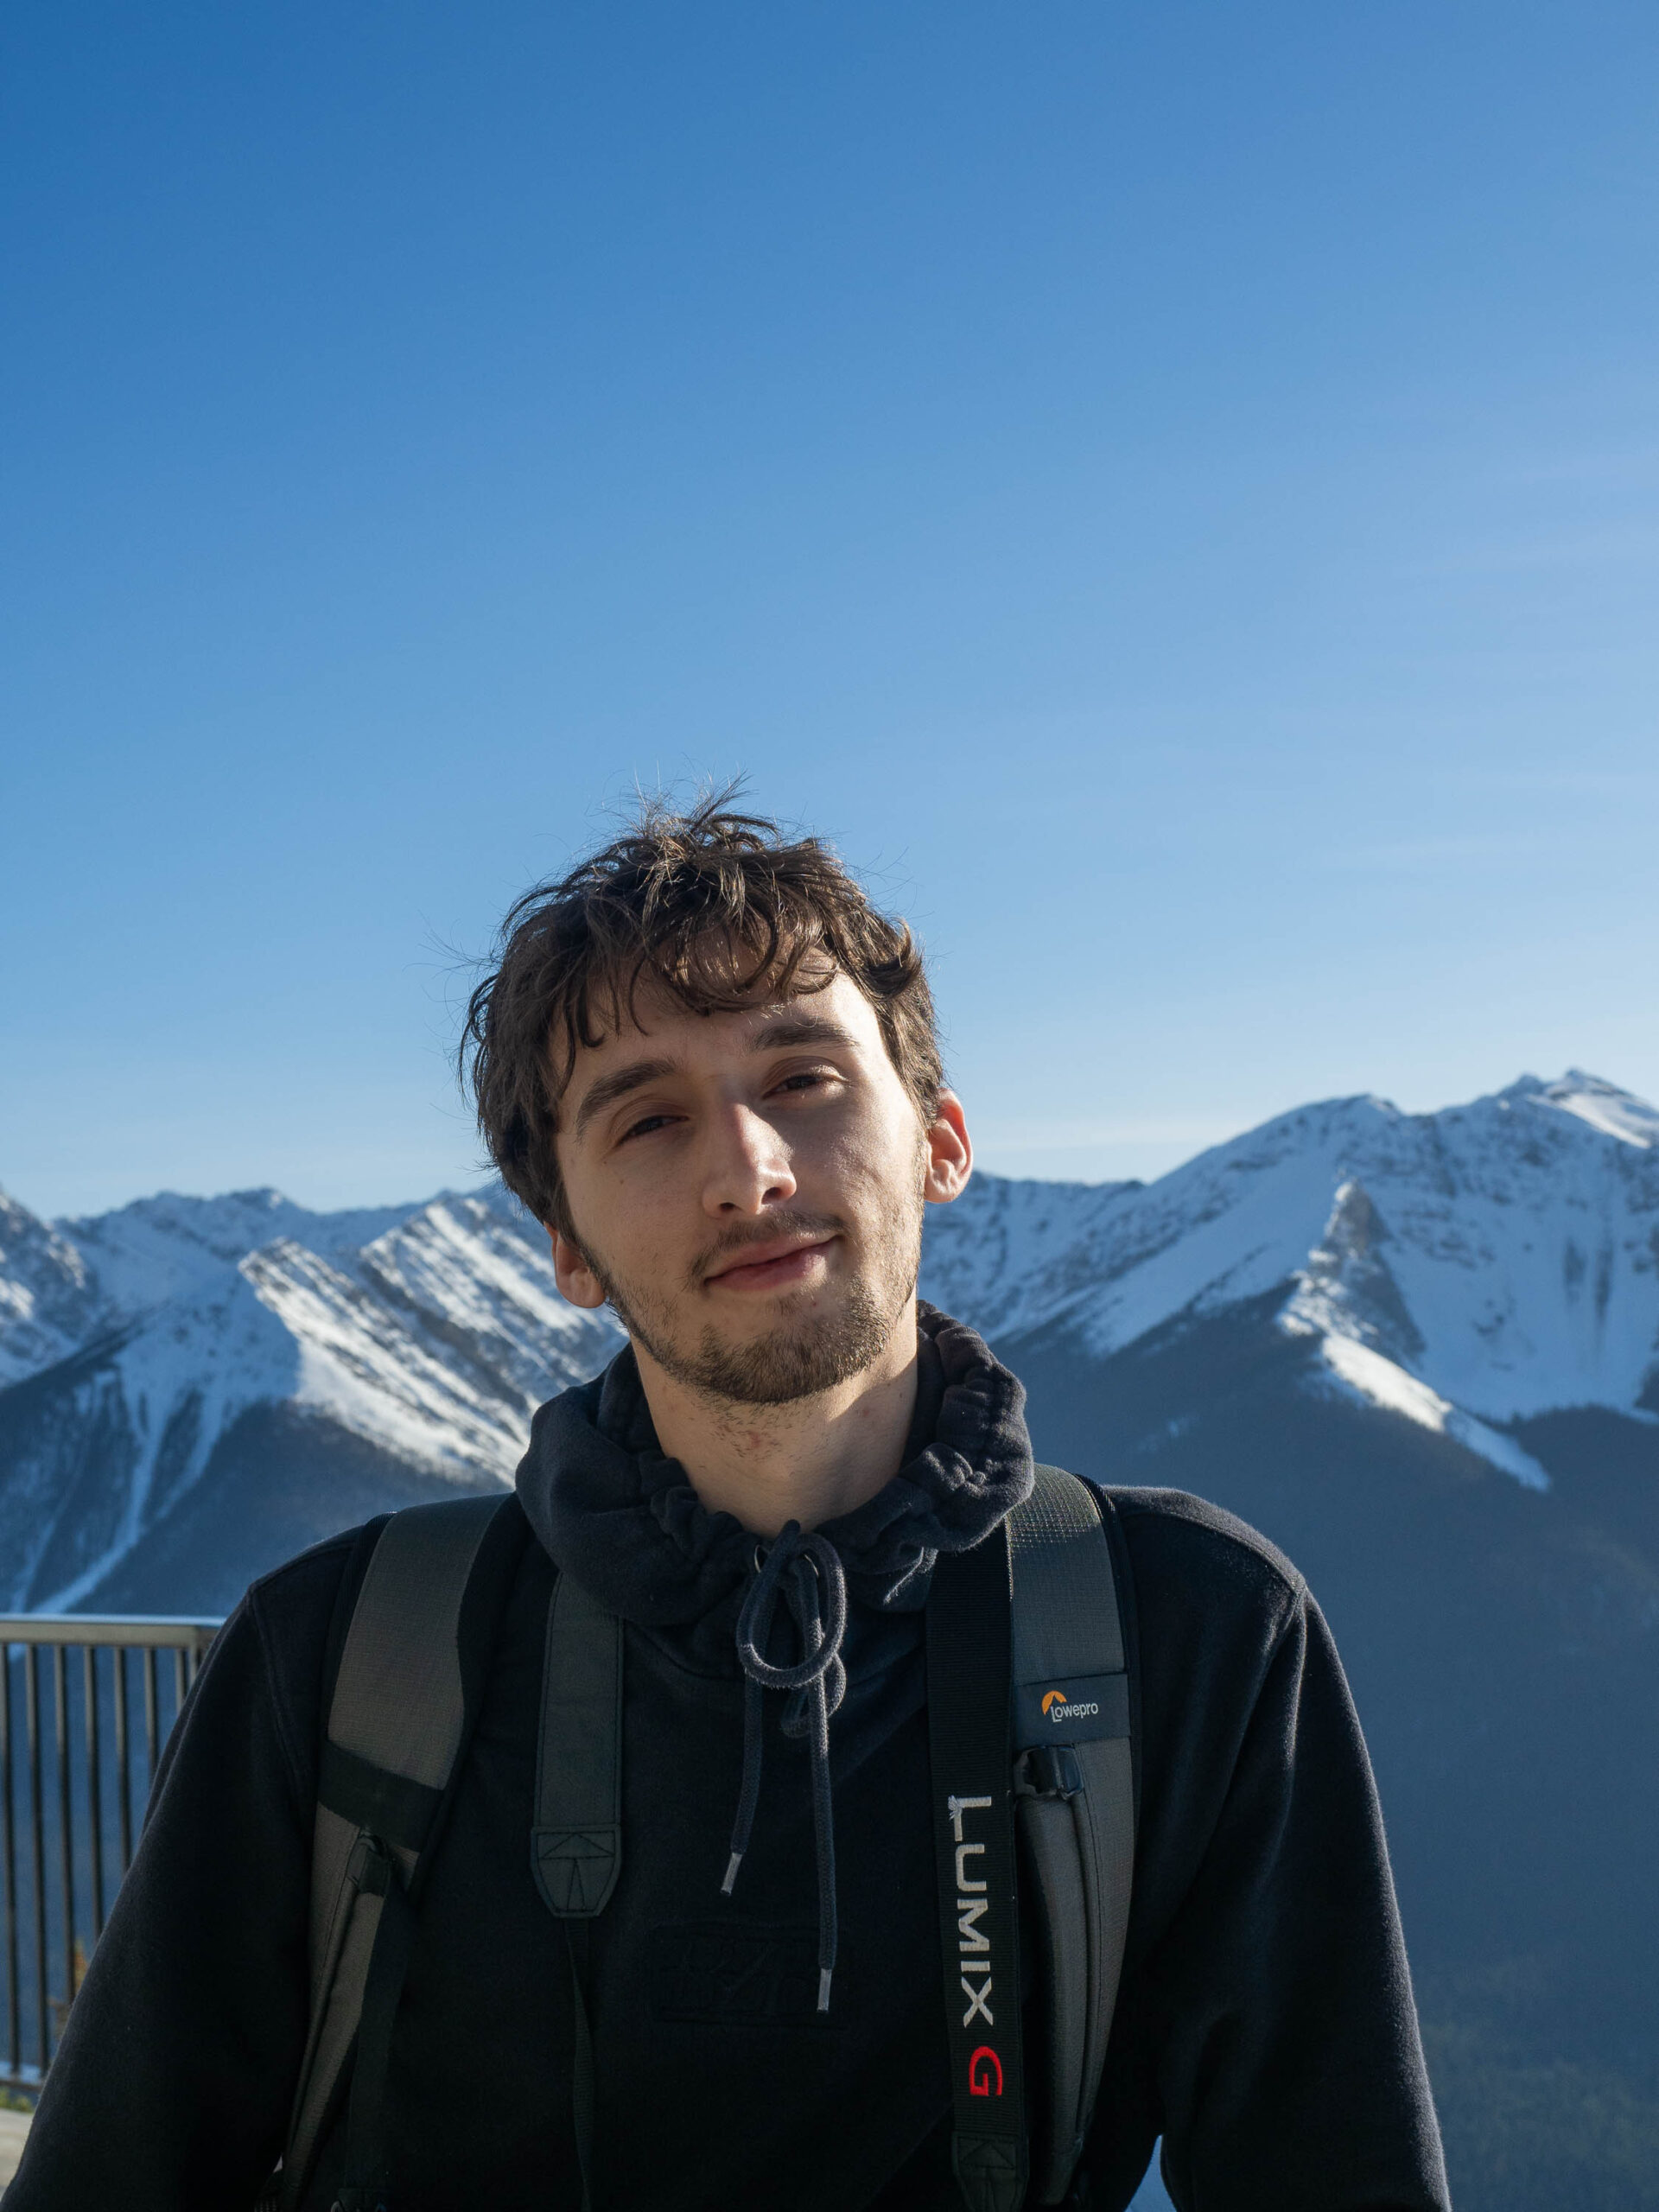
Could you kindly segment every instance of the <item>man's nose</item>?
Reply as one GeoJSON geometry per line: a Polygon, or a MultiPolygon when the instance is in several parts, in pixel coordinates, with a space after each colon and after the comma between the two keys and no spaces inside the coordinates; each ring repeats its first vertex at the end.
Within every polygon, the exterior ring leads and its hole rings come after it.
{"type": "Polygon", "coordinates": [[[746,1106],[735,1105],[718,1116],[713,1125],[711,1152],[705,1184],[704,1209],[715,1217],[734,1212],[754,1213],[793,1197],[797,1187],[787,1150],[773,1125],[746,1106]]]}

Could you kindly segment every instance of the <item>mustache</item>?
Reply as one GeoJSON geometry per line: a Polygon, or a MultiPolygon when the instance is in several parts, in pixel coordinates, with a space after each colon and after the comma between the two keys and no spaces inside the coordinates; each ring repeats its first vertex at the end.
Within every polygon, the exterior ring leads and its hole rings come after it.
{"type": "Polygon", "coordinates": [[[775,1243],[781,1236],[795,1236],[804,1243],[846,1233],[846,1223],[842,1217],[799,1211],[780,1211],[771,1216],[766,1223],[728,1230],[697,1255],[688,1274],[693,1287],[702,1284],[711,1270],[751,1246],[775,1243]]]}

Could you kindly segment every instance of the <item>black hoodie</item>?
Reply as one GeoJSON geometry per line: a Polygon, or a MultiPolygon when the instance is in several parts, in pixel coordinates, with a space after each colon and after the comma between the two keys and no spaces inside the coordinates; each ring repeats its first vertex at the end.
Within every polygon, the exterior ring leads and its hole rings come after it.
{"type": "MultiPolygon", "coordinates": [[[[464,1777],[425,1890],[392,2052],[385,2119],[391,2212],[575,2212],[582,2200],[570,2116],[573,2004],[563,1936],[535,1889],[529,1851],[543,1627],[556,1564],[626,1621],[624,1871],[591,1936],[591,2010],[596,2061],[595,2212],[956,2212],[926,1752],[922,1612],[936,1554],[978,1541],[1030,1488],[1021,1389],[968,1329],[925,1312],[918,1413],[902,1472],[866,1506],[823,1527],[847,1571],[846,1697],[830,1724],[841,1947],[830,2012],[817,2012],[817,1867],[806,1747],[780,1732],[781,1699],[767,1697],[762,1796],[736,1894],[721,1894],[742,1764],[742,1687],[734,1636],[756,1547],[731,1516],[709,1514],[655,1441],[631,1355],[540,1411],[517,1487],[532,1534],[509,1562],[464,1777]]],[[[1132,1573],[1140,1684],[1141,1807],[1135,1889],[1119,2007],[1086,2165],[1101,2212],[1125,2206],[1161,2133],[1170,2194],[1185,2212],[1445,2212],[1446,2193],[1375,1794],[1357,1724],[1326,1628],[1296,1571],[1243,1523],[1180,1494],[1113,1490],[1132,1573]]],[[[342,1582],[362,1548],[342,1536],[256,1584],[216,1643],[168,1752],[141,1847],[73,2011],[5,2212],[223,2212],[250,2203],[280,2151],[304,2032],[306,1902],[326,1651],[342,1582]]],[[[334,2132],[305,2206],[329,2207],[344,2146],[334,2132]]]]}

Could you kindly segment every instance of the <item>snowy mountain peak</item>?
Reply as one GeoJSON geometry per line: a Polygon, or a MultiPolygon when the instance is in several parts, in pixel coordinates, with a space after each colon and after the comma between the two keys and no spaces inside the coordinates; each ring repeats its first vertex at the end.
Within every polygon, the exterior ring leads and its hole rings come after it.
{"type": "Polygon", "coordinates": [[[97,1295],[85,1256],[70,1240],[0,1191],[0,1389],[67,1356],[86,1336],[97,1304],[97,1295]]]}
{"type": "Polygon", "coordinates": [[[416,1204],[319,1215],[296,1205],[273,1189],[261,1188],[202,1198],[166,1192],[92,1218],[67,1221],[56,1226],[86,1256],[113,1313],[126,1318],[200,1287],[249,1252],[284,1236],[321,1251],[335,1252],[360,1246],[417,1211],[416,1204]]]}
{"type": "Polygon", "coordinates": [[[181,1505],[255,1414],[272,1410],[358,1441],[378,1462],[443,1487],[510,1480],[537,1404],[602,1365],[620,1339],[609,1316],[582,1313],[559,1297],[544,1236],[497,1186],[480,1195],[319,1216],[266,1189],[201,1199],[166,1193],[96,1218],[46,1225],[11,1200],[0,1200],[0,1540],[13,1588],[0,1602],[73,1606],[181,1505]],[[57,1408],[43,1423],[14,1414],[23,1443],[6,1443],[7,1383],[38,1376],[57,1408]],[[95,1438],[104,1472],[95,1509],[81,1495],[87,1439],[95,1438]]]}
{"type": "Polygon", "coordinates": [[[1362,1351],[1338,1370],[1351,1388],[1381,1359],[1422,1389],[1393,1391],[1391,1408],[1456,1407],[1488,1427],[1557,1408],[1595,1403],[1636,1414],[1659,1407],[1659,1116],[1641,1099],[1575,1071],[1554,1084],[1527,1077],[1507,1090],[1433,1114],[1412,1115],[1376,1096],[1358,1096],[1300,1108],[1211,1149],[1148,1186],[976,1185],[930,1231],[925,1284],[931,1296],[1010,1338],[1063,1326],[1096,1358],[1109,1357],[1160,1327],[1283,1292],[1282,1328],[1362,1351]]]}
{"type": "Polygon", "coordinates": [[[1645,1149],[1659,1148],[1659,1110],[1630,1092],[1585,1071],[1571,1068],[1560,1080],[1549,1084],[1527,1075],[1498,1096],[1503,1099],[1521,1101],[1542,1109],[1574,1116],[1599,1133],[1645,1149]]]}
{"type": "Polygon", "coordinates": [[[1392,1242],[1390,1232],[1361,1181],[1351,1177],[1338,1188],[1331,1214],[1319,1243],[1310,1253],[1297,1294],[1287,1310],[1297,1327],[1306,1324],[1378,1350],[1407,1366],[1422,1357],[1427,1346],[1381,1248],[1392,1242]]]}

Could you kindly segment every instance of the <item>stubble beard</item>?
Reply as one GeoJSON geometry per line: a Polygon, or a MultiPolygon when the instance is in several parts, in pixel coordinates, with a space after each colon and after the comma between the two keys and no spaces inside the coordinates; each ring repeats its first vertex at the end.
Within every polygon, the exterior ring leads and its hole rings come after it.
{"type": "MultiPolygon", "coordinates": [[[[590,1249],[583,1255],[628,1336],[673,1380],[715,1402],[753,1407],[788,1404],[824,1392],[855,1378],[880,1359],[915,1291],[919,1271],[922,1209],[919,1192],[879,1244],[871,1275],[853,1274],[828,1309],[808,1291],[785,1295],[777,1325],[748,1342],[731,1344],[712,1326],[704,1327],[695,1346],[677,1340],[669,1302],[651,1293],[624,1287],[590,1249]]],[[[847,1224],[841,1217],[781,1213],[767,1222],[766,1234],[845,1235],[847,1224]]],[[[751,1236],[725,1242],[694,1268],[692,1288],[700,1287],[708,1262],[758,1240],[751,1236]]]]}

